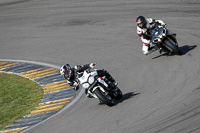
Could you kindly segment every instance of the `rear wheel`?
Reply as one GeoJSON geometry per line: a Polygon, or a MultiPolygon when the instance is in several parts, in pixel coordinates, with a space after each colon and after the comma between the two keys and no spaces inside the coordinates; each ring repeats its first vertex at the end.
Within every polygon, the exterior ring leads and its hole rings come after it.
{"type": "Polygon", "coordinates": [[[94,90],[94,94],[105,104],[109,106],[113,106],[114,105],[114,101],[109,95],[105,95],[104,93],[99,90],[99,88],[98,88],[94,90]]]}
{"type": "Polygon", "coordinates": [[[165,45],[167,48],[168,49],[173,53],[174,53],[178,55],[182,55],[182,53],[178,48],[177,46],[173,45],[174,44],[167,39],[165,42],[165,45]]]}

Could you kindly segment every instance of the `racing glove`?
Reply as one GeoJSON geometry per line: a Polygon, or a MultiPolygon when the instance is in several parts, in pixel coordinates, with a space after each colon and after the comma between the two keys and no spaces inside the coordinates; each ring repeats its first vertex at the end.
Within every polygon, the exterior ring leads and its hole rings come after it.
{"type": "Polygon", "coordinates": [[[91,63],[89,64],[90,68],[94,69],[93,68],[97,65],[95,63],[91,63]]]}
{"type": "Polygon", "coordinates": [[[78,90],[79,88],[78,82],[77,84],[76,82],[73,84],[74,90],[78,90]]]}

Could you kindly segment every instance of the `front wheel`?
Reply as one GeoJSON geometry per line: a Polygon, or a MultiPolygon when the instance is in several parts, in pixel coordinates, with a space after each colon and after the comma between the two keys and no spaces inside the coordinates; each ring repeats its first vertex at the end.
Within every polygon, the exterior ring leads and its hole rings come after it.
{"type": "Polygon", "coordinates": [[[104,103],[109,106],[113,106],[114,105],[114,101],[108,94],[108,96],[104,94],[104,93],[99,90],[99,88],[98,88],[94,90],[94,94],[104,103]]]}
{"type": "Polygon", "coordinates": [[[182,53],[178,48],[178,47],[174,45],[167,39],[164,43],[165,43],[165,48],[166,46],[168,50],[169,49],[172,53],[174,53],[178,55],[182,55],[182,53]]]}
{"type": "Polygon", "coordinates": [[[116,94],[117,92],[116,96],[116,100],[118,100],[122,99],[123,95],[121,90],[118,88],[117,89],[116,94]]]}

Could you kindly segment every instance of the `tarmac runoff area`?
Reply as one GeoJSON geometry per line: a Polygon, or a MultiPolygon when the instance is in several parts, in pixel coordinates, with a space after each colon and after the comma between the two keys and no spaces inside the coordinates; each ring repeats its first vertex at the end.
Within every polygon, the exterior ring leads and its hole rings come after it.
{"type": "Polygon", "coordinates": [[[0,133],[8,133],[19,132],[32,126],[38,123],[51,116],[63,108],[63,107],[71,102],[73,97],[75,94],[75,90],[71,87],[69,85],[65,79],[60,75],[58,67],[45,64],[42,63],[38,64],[34,64],[34,62],[24,61],[16,62],[18,61],[1,61],[0,59],[0,72],[3,72],[16,74],[20,76],[28,78],[36,82],[42,86],[44,91],[44,96],[38,107],[29,114],[18,120],[13,124],[8,126],[4,129],[0,131],[0,133]]]}

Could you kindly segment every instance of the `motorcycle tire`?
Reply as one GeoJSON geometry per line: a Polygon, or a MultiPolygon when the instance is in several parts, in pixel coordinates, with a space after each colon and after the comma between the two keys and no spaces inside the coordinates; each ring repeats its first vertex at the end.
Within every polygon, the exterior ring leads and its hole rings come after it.
{"type": "Polygon", "coordinates": [[[174,53],[178,55],[182,55],[182,53],[178,48],[178,47],[174,45],[167,39],[165,42],[165,46],[169,49],[171,49],[169,50],[173,52],[171,53],[174,53]]]}
{"type": "Polygon", "coordinates": [[[93,93],[97,96],[100,100],[101,101],[105,104],[109,106],[113,106],[114,105],[114,101],[111,97],[110,100],[108,97],[107,99],[107,95],[106,97],[98,88],[96,89],[95,89],[93,93]]]}
{"type": "Polygon", "coordinates": [[[122,95],[122,91],[118,88],[117,93],[117,95],[115,99],[118,100],[122,99],[123,93],[122,95]]]}

